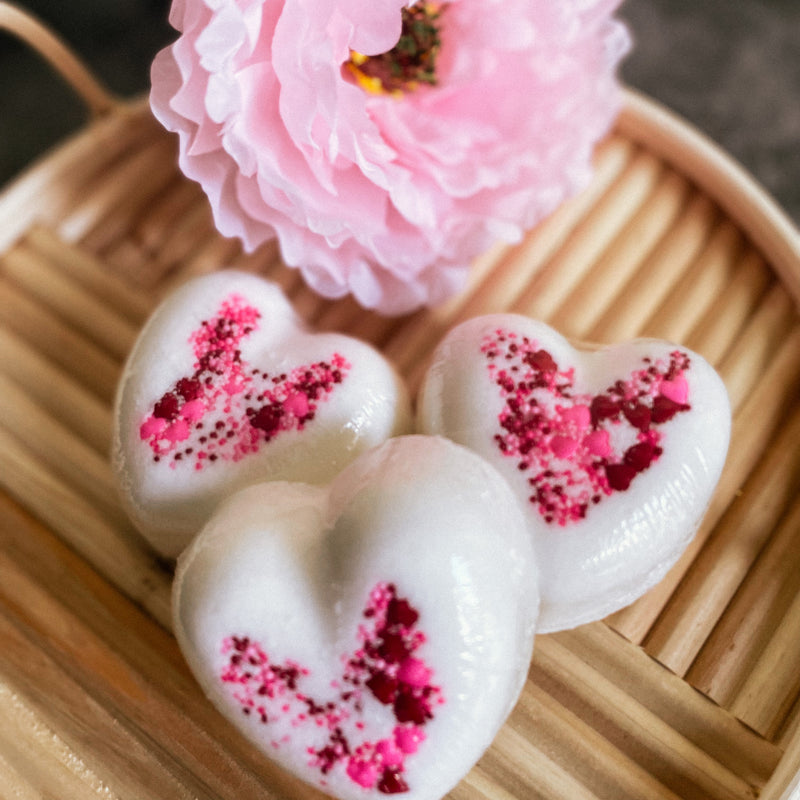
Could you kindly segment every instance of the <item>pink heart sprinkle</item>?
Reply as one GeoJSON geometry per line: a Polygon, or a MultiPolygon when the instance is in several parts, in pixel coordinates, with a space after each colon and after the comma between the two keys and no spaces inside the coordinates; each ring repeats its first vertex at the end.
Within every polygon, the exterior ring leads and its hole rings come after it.
{"type": "Polygon", "coordinates": [[[557,458],[568,458],[572,456],[578,448],[579,442],[572,438],[558,435],[554,435],[550,440],[550,449],[557,458]]]}
{"type": "Polygon", "coordinates": [[[404,764],[405,758],[405,753],[398,745],[393,737],[392,739],[385,739],[378,742],[375,748],[376,755],[380,762],[386,766],[393,767],[398,767],[404,764]]]}
{"type": "Polygon", "coordinates": [[[283,402],[283,408],[285,413],[299,418],[304,416],[308,413],[309,407],[309,401],[307,396],[301,392],[292,392],[283,402]]]}
{"type": "Polygon", "coordinates": [[[203,417],[205,410],[203,402],[200,399],[187,401],[180,411],[180,415],[189,422],[197,422],[203,417]]]}
{"type": "Polygon", "coordinates": [[[679,404],[685,404],[688,399],[689,389],[687,380],[683,374],[679,374],[670,380],[664,380],[661,382],[660,389],[662,395],[672,401],[679,404]]]}
{"type": "Polygon", "coordinates": [[[584,446],[590,454],[603,458],[607,458],[611,456],[613,452],[611,446],[609,432],[605,430],[595,430],[588,434],[583,441],[584,446]]]}
{"type": "Polygon", "coordinates": [[[166,420],[153,416],[149,416],[142,424],[140,428],[140,437],[142,440],[146,440],[159,437],[167,426],[166,420]]]}
{"type": "Polygon", "coordinates": [[[394,731],[394,739],[397,745],[404,754],[411,754],[417,752],[419,745],[425,738],[424,733],[421,729],[414,726],[408,727],[397,727],[394,731]]]}
{"type": "Polygon", "coordinates": [[[162,433],[161,437],[172,444],[184,441],[189,438],[190,430],[187,422],[183,419],[178,419],[166,427],[162,433]]]}
{"type": "Polygon", "coordinates": [[[423,687],[430,681],[431,673],[423,661],[415,658],[406,658],[400,664],[397,675],[399,681],[406,683],[411,686],[418,687],[423,687]]]}

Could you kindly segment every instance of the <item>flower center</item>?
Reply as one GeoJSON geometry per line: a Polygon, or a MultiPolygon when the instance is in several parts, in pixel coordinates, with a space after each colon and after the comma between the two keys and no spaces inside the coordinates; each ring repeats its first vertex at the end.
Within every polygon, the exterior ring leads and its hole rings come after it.
{"type": "Polygon", "coordinates": [[[401,35],[395,47],[383,54],[369,56],[353,51],[346,66],[358,84],[368,92],[376,94],[396,94],[413,91],[421,85],[436,85],[435,61],[440,47],[439,22],[442,10],[440,4],[432,2],[420,2],[402,9],[402,28],[401,35]]]}

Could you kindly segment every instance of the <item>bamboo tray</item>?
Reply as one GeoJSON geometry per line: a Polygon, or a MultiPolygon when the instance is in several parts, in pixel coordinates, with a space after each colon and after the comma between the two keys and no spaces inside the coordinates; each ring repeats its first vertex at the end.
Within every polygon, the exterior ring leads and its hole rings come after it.
{"type": "Polygon", "coordinates": [[[93,113],[88,125],[0,194],[0,787],[12,798],[253,798],[279,800],[322,797],[274,768],[226,724],[201,696],[169,631],[170,572],[137,537],[116,504],[107,465],[111,399],[122,361],[147,313],[164,293],[187,277],[225,266],[257,271],[281,283],[303,316],[319,329],[342,329],[378,344],[416,387],[432,346],[452,323],[475,314],[508,309],[543,318],[570,336],[608,342],[643,334],[675,339],[700,352],[721,371],[736,414],[729,460],[704,524],[692,548],[664,581],[640,601],[603,622],[538,638],[530,676],[519,705],[487,754],[451,794],[452,800],[687,800],[784,799],[794,795],[800,763],[800,332],[800,238],[787,219],[739,167],[673,115],[631,92],[615,130],[598,150],[596,177],[587,191],[561,208],[517,247],[496,249],[477,262],[469,289],[444,307],[392,321],[361,311],[350,301],[326,303],[309,292],[269,247],[249,256],[215,232],[203,194],[177,172],[175,142],[151,118],[145,103],[112,99],[51,36],[27,17],[0,2],[0,24],[28,40],[72,82],[93,113]]]}

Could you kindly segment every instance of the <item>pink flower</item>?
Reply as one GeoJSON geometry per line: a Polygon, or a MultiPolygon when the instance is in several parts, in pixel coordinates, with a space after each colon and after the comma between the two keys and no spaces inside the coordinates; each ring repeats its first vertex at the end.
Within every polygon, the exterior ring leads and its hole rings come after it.
{"type": "Polygon", "coordinates": [[[182,36],[154,59],[151,104],[160,122],[180,136],[180,167],[207,192],[221,234],[240,237],[249,251],[277,235],[285,262],[300,269],[309,285],[325,296],[339,297],[351,292],[361,304],[393,315],[442,301],[462,287],[472,259],[499,239],[512,242],[590,180],[592,148],[608,129],[618,109],[620,93],[614,70],[628,47],[627,31],[612,15],[620,0],[454,0],[434,5],[423,1],[405,10],[402,0],[174,0],[169,20],[182,36]],[[420,63],[391,77],[410,49],[420,63]],[[416,18],[430,35],[408,39],[416,18]]]}

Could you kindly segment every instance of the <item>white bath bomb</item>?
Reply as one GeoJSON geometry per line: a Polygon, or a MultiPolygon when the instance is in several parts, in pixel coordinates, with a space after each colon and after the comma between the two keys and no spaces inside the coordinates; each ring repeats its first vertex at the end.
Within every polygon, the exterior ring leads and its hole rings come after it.
{"type": "Polygon", "coordinates": [[[175,632],[183,653],[202,687],[218,709],[270,757],[301,778],[342,800],[358,800],[401,792],[409,800],[438,800],[458,782],[487,748],[516,701],[528,671],[537,611],[537,581],[533,550],[519,509],[505,481],[477,455],[440,437],[411,436],[394,439],[354,461],[327,488],[289,482],[249,486],[226,501],[179,560],[174,587],[175,632]]]}
{"type": "Polygon", "coordinates": [[[454,328],[436,350],[420,392],[417,427],[421,432],[446,436],[484,456],[504,475],[524,509],[528,530],[536,549],[541,578],[540,631],[555,631],[598,619],[632,602],[661,579],[691,541],[718,481],[726,456],[730,432],[730,407],[725,387],[716,372],[697,354],[665,341],[639,340],[601,349],[579,350],[545,324],[518,315],[502,314],[474,318],[454,328]]]}
{"type": "Polygon", "coordinates": [[[138,528],[162,556],[176,557],[227,494],[259,480],[286,480],[326,483],[359,454],[411,427],[407,390],[390,364],[371,346],[341,334],[314,334],[305,328],[278,287],[260,278],[240,272],[223,271],[189,282],[163,302],[146,324],[126,363],[115,403],[112,463],[124,507],[138,528]]]}

